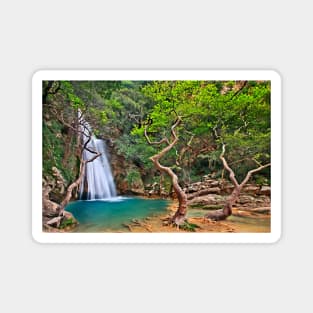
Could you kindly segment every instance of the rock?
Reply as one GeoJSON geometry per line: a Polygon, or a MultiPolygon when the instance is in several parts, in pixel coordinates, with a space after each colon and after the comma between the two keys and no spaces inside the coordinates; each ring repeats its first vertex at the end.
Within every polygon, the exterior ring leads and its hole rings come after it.
{"type": "Polygon", "coordinates": [[[169,195],[166,191],[162,190],[160,194],[161,197],[165,198],[169,196],[169,195]]]}
{"type": "Polygon", "coordinates": [[[218,187],[220,185],[219,181],[215,180],[216,181],[212,180],[214,181],[210,182],[210,186],[213,187],[218,187]]]}
{"type": "Polygon", "coordinates": [[[54,202],[49,200],[50,199],[44,199],[43,202],[43,211],[45,215],[50,216],[58,213],[59,211],[59,206],[58,204],[54,202]]]}
{"type": "Polygon", "coordinates": [[[237,199],[237,203],[242,204],[254,204],[256,201],[257,200],[253,197],[249,195],[246,195],[242,194],[241,196],[240,194],[238,201],[237,199]]]}
{"type": "Polygon", "coordinates": [[[215,210],[222,209],[223,207],[223,205],[221,204],[217,205],[206,205],[200,208],[203,210],[215,210]]]}
{"type": "Polygon", "coordinates": [[[268,195],[268,197],[271,193],[271,187],[269,186],[262,186],[259,192],[259,194],[264,195],[268,195]]]}
{"type": "Polygon", "coordinates": [[[257,194],[260,189],[258,186],[252,185],[246,185],[245,187],[244,185],[243,191],[244,193],[253,194],[253,195],[257,194]]]}
{"type": "Polygon", "coordinates": [[[67,184],[61,173],[56,167],[52,167],[52,176],[45,176],[45,179],[43,179],[43,190],[47,190],[47,188],[51,188],[50,189],[47,195],[48,195],[49,200],[53,201],[54,202],[59,203],[63,200],[66,189],[67,184]]]}
{"type": "MultiPolygon", "coordinates": [[[[46,232],[62,232],[69,231],[75,228],[79,224],[75,217],[71,213],[67,211],[63,211],[63,215],[55,214],[50,216],[45,214],[43,214],[43,230],[46,232]]],[[[43,213],[47,213],[46,211],[43,213]]]]}
{"type": "Polygon", "coordinates": [[[142,188],[133,188],[131,189],[127,192],[135,195],[143,195],[145,194],[145,190],[142,188]]]}
{"type": "Polygon", "coordinates": [[[155,181],[152,185],[150,184],[145,187],[147,188],[145,188],[148,193],[149,196],[158,195],[160,192],[159,188],[159,184],[156,182],[155,181]]]}
{"type": "Polygon", "coordinates": [[[209,194],[219,194],[221,193],[221,189],[219,187],[209,188],[207,186],[207,188],[199,190],[199,191],[194,193],[188,194],[187,193],[187,198],[190,200],[194,198],[209,194]]]}
{"type": "Polygon", "coordinates": [[[206,175],[205,175],[202,177],[203,181],[211,180],[211,176],[212,175],[208,174],[206,175]]]}
{"type": "Polygon", "coordinates": [[[211,187],[213,188],[209,188],[207,189],[208,193],[213,194],[220,194],[221,190],[219,187],[211,187]]]}
{"type": "Polygon", "coordinates": [[[43,216],[45,216],[49,217],[58,215],[59,209],[59,205],[56,203],[50,200],[50,199],[49,195],[52,189],[53,188],[49,185],[45,185],[42,189],[42,204],[43,216]]]}
{"type": "Polygon", "coordinates": [[[220,184],[220,187],[223,193],[230,194],[234,188],[234,185],[228,182],[224,182],[220,184]]]}
{"type": "MultiPolygon", "coordinates": [[[[204,175],[203,181],[194,183],[187,185],[186,186],[184,189],[185,192],[191,193],[196,192],[210,188],[218,188],[220,187],[220,183],[219,180],[215,180],[210,178],[205,178],[205,176],[204,175]]],[[[214,192],[213,190],[212,192],[214,192]]]]}
{"type": "Polygon", "coordinates": [[[271,207],[256,207],[258,208],[254,208],[250,210],[250,211],[258,213],[267,214],[269,214],[271,210],[271,207]]]}
{"type": "MultiPolygon", "coordinates": [[[[234,185],[230,181],[224,180],[213,179],[212,175],[204,175],[201,182],[197,182],[187,185],[184,189],[187,195],[188,200],[188,204],[192,207],[208,207],[209,210],[211,205],[223,205],[225,202],[227,197],[231,195],[231,194],[234,189],[234,185]]],[[[248,184],[244,186],[240,196],[238,200],[236,201],[237,205],[243,209],[249,208],[266,207],[270,207],[271,202],[270,195],[270,186],[260,186],[252,184],[248,184]]]]}
{"type": "Polygon", "coordinates": [[[219,181],[217,180],[205,178],[202,183],[202,185],[205,185],[209,187],[214,187],[219,186],[219,181]]]}
{"type": "Polygon", "coordinates": [[[261,195],[257,197],[256,200],[256,204],[259,206],[265,207],[270,206],[271,202],[270,197],[265,195],[261,195]]]}
{"type": "Polygon", "coordinates": [[[223,204],[225,201],[225,197],[219,195],[213,194],[207,194],[209,195],[201,196],[197,197],[189,201],[188,200],[188,205],[193,206],[201,206],[210,205],[223,204]]]}
{"type": "Polygon", "coordinates": [[[194,183],[190,185],[189,185],[185,188],[184,189],[186,192],[191,193],[199,191],[201,189],[202,183],[200,182],[196,182],[198,183],[194,183]]]}

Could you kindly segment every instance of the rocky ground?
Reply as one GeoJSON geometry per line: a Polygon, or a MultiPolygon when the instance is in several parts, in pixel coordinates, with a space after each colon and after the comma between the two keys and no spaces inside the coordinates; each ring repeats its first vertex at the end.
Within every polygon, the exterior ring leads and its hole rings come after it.
{"type": "MultiPolygon", "coordinates": [[[[242,211],[236,208],[234,210],[234,215],[223,221],[213,221],[203,218],[205,211],[203,211],[203,215],[199,216],[188,217],[188,222],[196,226],[193,230],[187,229],[181,229],[168,224],[167,219],[172,216],[177,208],[178,203],[174,201],[169,208],[168,215],[148,217],[142,220],[134,220],[130,223],[124,225],[126,229],[120,232],[128,232],[143,233],[152,232],[156,233],[160,232],[165,233],[178,233],[194,231],[197,232],[210,233],[249,232],[270,232],[270,215],[268,211],[262,213],[246,210],[242,211]]],[[[193,209],[189,209],[189,213],[193,214],[193,209]]],[[[197,208],[196,213],[202,213],[197,208]]]]}
{"type": "MultiPolygon", "coordinates": [[[[186,186],[185,191],[187,194],[189,208],[201,208],[205,210],[212,210],[221,208],[232,191],[234,187],[230,182],[223,180],[217,180],[213,179],[208,176],[204,176],[203,181],[194,183],[186,186]]],[[[234,206],[240,210],[251,210],[263,212],[265,211],[270,212],[271,199],[270,198],[271,190],[270,186],[262,186],[250,184],[247,184],[243,189],[239,198],[234,206]]]]}
{"type": "MultiPolygon", "coordinates": [[[[213,179],[208,175],[203,177],[203,180],[189,185],[184,188],[188,198],[188,222],[199,226],[194,229],[197,232],[270,232],[271,200],[270,198],[271,190],[270,186],[260,186],[251,184],[247,184],[244,188],[238,200],[235,204],[233,210],[233,214],[226,220],[217,222],[202,218],[208,210],[213,210],[222,208],[227,198],[233,189],[233,185],[227,181],[213,179]]],[[[129,232],[186,232],[191,230],[181,229],[167,225],[164,221],[176,211],[178,204],[175,200],[169,208],[169,212],[166,216],[158,217],[151,217],[141,221],[136,220],[128,225],[125,225],[129,232]]],[[[147,186],[145,193],[145,197],[157,197],[159,193],[157,186],[147,186]]]]}

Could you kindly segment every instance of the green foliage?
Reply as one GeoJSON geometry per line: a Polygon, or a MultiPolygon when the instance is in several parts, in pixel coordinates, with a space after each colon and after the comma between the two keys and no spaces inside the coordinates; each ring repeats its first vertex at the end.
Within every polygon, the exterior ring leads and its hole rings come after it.
{"type": "Polygon", "coordinates": [[[74,222],[73,218],[69,218],[67,219],[63,219],[60,225],[60,229],[63,229],[74,224],[74,222]]]}
{"type": "Polygon", "coordinates": [[[43,161],[44,159],[43,166],[43,173],[52,175],[52,167],[55,166],[60,165],[62,160],[63,149],[61,141],[59,137],[61,134],[61,125],[55,121],[51,121],[49,125],[45,123],[43,123],[43,161]]]}
{"type": "Polygon", "coordinates": [[[179,225],[179,228],[183,230],[191,232],[195,232],[197,228],[201,228],[198,225],[191,223],[187,221],[186,220],[183,224],[179,225]]]}
{"type": "Polygon", "coordinates": [[[141,181],[141,176],[138,170],[134,169],[130,169],[132,170],[128,171],[126,178],[128,185],[131,186],[134,184],[135,184],[141,181]]]}
{"type": "MultiPolygon", "coordinates": [[[[170,128],[178,115],[182,117],[183,122],[176,130],[179,137],[177,148],[178,153],[186,145],[191,132],[198,140],[198,146],[203,142],[216,147],[203,153],[197,155],[199,170],[207,166],[206,171],[213,171],[217,173],[222,173],[222,165],[219,159],[221,143],[226,143],[226,157],[233,166],[240,179],[244,177],[248,170],[255,167],[257,162],[264,163],[270,162],[270,82],[260,82],[252,81],[244,82],[228,81],[224,82],[208,81],[156,81],[145,85],[142,91],[153,100],[155,104],[148,115],[147,123],[151,119],[153,122],[148,129],[151,140],[159,140],[165,136],[170,137],[170,128]]],[[[132,135],[143,136],[143,129],[136,127],[132,130],[132,135]]],[[[172,150],[165,158],[170,162],[174,162],[172,150]]],[[[198,147],[192,146],[192,150],[196,153],[198,147]]]]}
{"type": "MultiPolygon", "coordinates": [[[[73,181],[75,179],[76,171],[76,154],[70,154],[67,161],[67,166],[65,167],[63,162],[64,156],[65,147],[68,143],[67,142],[66,136],[63,132],[63,126],[58,122],[52,119],[51,121],[43,123],[43,176],[52,176],[52,167],[57,167],[61,172],[66,181],[69,182],[73,181]]],[[[74,148],[75,143],[71,139],[70,145],[74,148]]]]}
{"type": "Polygon", "coordinates": [[[270,179],[261,175],[256,175],[252,178],[254,178],[255,183],[261,186],[265,185],[269,185],[270,183],[270,179]]]}
{"type": "Polygon", "coordinates": [[[62,81],[60,82],[61,86],[61,92],[65,95],[65,99],[67,99],[72,107],[72,108],[77,110],[80,109],[82,110],[85,109],[84,103],[82,99],[78,96],[77,96],[75,92],[72,84],[68,81],[62,81]]]}
{"type": "Polygon", "coordinates": [[[153,165],[149,158],[151,156],[156,152],[154,147],[147,145],[147,143],[142,140],[143,139],[138,137],[134,137],[124,134],[115,141],[117,151],[119,155],[123,155],[127,161],[135,164],[140,167],[144,167],[147,170],[152,169],[153,165]]]}

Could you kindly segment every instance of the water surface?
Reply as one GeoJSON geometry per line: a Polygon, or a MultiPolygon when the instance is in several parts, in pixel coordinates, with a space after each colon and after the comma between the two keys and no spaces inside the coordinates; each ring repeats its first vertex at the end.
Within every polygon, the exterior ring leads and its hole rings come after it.
{"type": "MultiPolygon", "coordinates": [[[[231,215],[222,223],[226,223],[231,226],[235,227],[236,232],[249,233],[254,233],[271,232],[271,221],[270,216],[263,215],[265,216],[260,215],[257,217],[247,217],[231,215]]],[[[208,210],[197,209],[190,209],[187,214],[187,217],[204,217],[208,210]]]]}
{"type": "Polygon", "coordinates": [[[132,219],[142,219],[147,217],[151,217],[156,215],[160,215],[166,212],[169,201],[162,199],[148,199],[138,198],[117,197],[106,200],[80,201],[71,202],[66,208],[66,210],[72,213],[79,222],[79,226],[74,230],[77,232],[89,232],[128,231],[124,224],[130,223],[132,219]]]}

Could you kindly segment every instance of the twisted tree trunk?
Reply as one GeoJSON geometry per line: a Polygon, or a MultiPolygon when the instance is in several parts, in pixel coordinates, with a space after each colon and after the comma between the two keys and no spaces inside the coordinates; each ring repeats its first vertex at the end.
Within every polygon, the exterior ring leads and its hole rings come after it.
{"type": "Polygon", "coordinates": [[[147,125],[145,128],[145,136],[149,144],[152,145],[167,143],[168,145],[158,153],[150,158],[153,163],[158,170],[167,174],[171,177],[172,183],[173,188],[176,194],[178,199],[179,205],[177,210],[172,218],[172,222],[177,225],[180,225],[184,223],[186,219],[187,207],[187,196],[180,186],[178,182],[178,178],[171,168],[161,165],[159,161],[167,152],[171,150],[178,140],[178,138],[175,132],[175,129],[182,121],[179,116],[176,121],[171,128],[171,134],[173,139],[171,143],[166,137],[158,142],[151,142],[147,134],[147,125]]]}
{"type": "Polygon", "coordinates": [[[216,221],[219,220],[224,220],[229,216],[232,214],[232,207],[238,198],[244,185],[248,182],[252,175],[253,174],[262,170],[268,167],[272,164],[269,163],[265,165],[261,165],[257,168],[249,171],[243,181],[239,184],[232,169],[229,166],[225,158],[224,159],[225,150],[225,146],[223,143],[222,152],[220,158],[223,164],[225,170],[226,169],[229,173],[229,177],[233,184],[234,184],[234,188],[231,194],[228,198],[223,208],[222,209],[207,213],[205,217],[216,221]]]}

